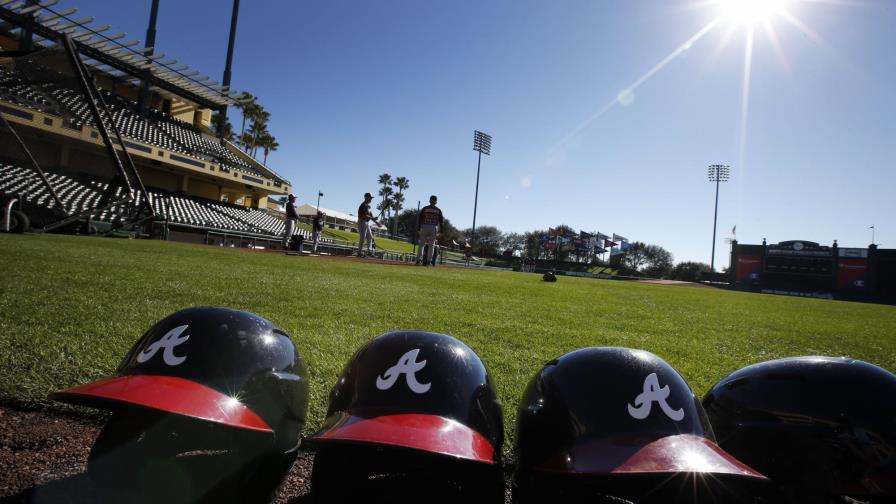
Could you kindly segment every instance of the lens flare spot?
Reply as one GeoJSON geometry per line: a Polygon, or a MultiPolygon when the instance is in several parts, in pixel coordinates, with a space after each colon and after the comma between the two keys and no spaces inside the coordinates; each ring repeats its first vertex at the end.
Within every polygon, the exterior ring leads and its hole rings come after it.
{"type": "Polygon", "coordinates": [[[699,472],[711,472],[713,469],[713,464],[702,454],[695,451],[688,451],[683,454],[682,457],[690,471],[699,472]]]}
{"type": "Polygon", "coordinates": [[[220,402],[220,406],[223,411],[228,412],[232,411],[237,408],[242,404],[238,398],[234,397],[230,397],[225,399],[220,402]]]}

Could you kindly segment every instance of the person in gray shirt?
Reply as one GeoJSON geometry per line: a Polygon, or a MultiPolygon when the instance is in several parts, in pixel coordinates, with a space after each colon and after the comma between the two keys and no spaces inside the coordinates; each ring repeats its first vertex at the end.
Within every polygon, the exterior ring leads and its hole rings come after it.
{"type": "Polygon", "coordinates": [[[373,255],[374,251],[373,238],[373,232],[370,226],[370,220],[379,225],[379,223],[373,216],[370,204],[374,198],[369,192],[364,194],[364,200],[358,208],[358,225],[359,239],[357,255],[360,257],[367,255],[373,255]],[[366,240],[368,250],[366,253],[364,246],[366,240]]]}
{"type": "Polygon", "coordinates": [[[430,204],[420,210],[418,215],[417,228],[420,244],[418,255],[416,259],[416,264],[425,266],[432,265],[435,249],[436,240],[443,226],[443,216],[441,210],[436,206],[437,200],[437,196],[433,195],[429,198],[430,204]],[[424,259],[424,249],[426,257],[424,259]]]}

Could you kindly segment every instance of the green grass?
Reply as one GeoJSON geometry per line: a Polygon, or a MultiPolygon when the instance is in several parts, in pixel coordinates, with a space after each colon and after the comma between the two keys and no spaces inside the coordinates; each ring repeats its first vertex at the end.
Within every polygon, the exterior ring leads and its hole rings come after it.
{"type": "MultiPolygon", "coordinates": [[[[394,240],[383,237],[375,237],[376,249],[410,253],[414,252],[414,245],[410,243],[398,240],[394,240]]],[[[326,228],[323,233],[324,238],[325,237],[348,241],[357,244],[360,234],[352,232],[326,228]]]]}
{"type": "MultiPolygon", "coordinates": [[[[415,253],[415,248],[414,244],[399,240],[395,240],[383,237],[375,237],[375,243],[377,250],[385,250],[394,252],[415,253]]],[[[339,240],[344,240],[356,244],[360,235],[357,233],[326,228],[322,236],[339,240]]],[[[445,251],[445,258],[457,261],[463,261],[463,254],[457,252],[445,251]]],[[[304,226],[310,231],[310,226],[301,223],[299,227],[304,226]]]]}
{"type": "Polygon", "coordinates": [[[676,366],[701,397],[713,383],[741,366],[773,358],[806,354],[847,355],[896,370],[896,307],[754,294],[700,288],[654,285],[564,277],[554,284],[543,283],[538,275],[456,268],[423,268],[314,258],[164,242],[41,235],[0,235],[0,262],[4,269],[0,310],[0,403],[23,405],[48,404],[46,393],[108,375],[137,338],[157,320],[179,309],[199,305],[217,305],[252,311],[267,317],[291,334],[311,369],[310,432],[320,425],[325,413],[328,392],[351,353],[373,336],[396,329],[422,329],[450,334],[469,344],[489,366],[503,404],[510,447],[518,399],[531,376],[549,359],[580,347],[614,345],[641,348],[654,352],[676,366]]]}

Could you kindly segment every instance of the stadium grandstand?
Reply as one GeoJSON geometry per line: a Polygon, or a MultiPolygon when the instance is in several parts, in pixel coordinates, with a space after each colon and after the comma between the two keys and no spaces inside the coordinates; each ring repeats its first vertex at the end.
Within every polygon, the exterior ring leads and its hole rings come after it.
{"type": "MultiPolygon", "coordinates": [[[[127,207],[148,203],[152,216],[125,230],[141,235],[205,243],[237,243],[276,248],[285,226],[270,197],[292,192],[292,183],[233,144],[214,135],[211,121],[212,113],[238,104],[243,94],[208,78],[149,48],[139,48],[136,40],[126,41],[124,34],[108,34],[109,25],[91,27],[94,18],[75,19],[75,9],[56,10],[54,0],[37,2],[0,0],[0,116],[0,192],[8,200],[11,194],[33,206],[65,216],[87,215],[88,230],[115,229],[130,222],[127,207]],[[120,180],[126,173],[115,174],[113,149],[135,168],[137,183],[133,188],[120,180]],[[96,99],[79,84],[78,68],[84,68],[96,99]],[[72,45],[77,63],[66,57],[63,41],[72,45]],[[114,135],[108,133],[98,121],[108,124],[114,135]]],[[[40,218],[30,223],[39,230],[40,218]]],[[[308,236],[308,231],[300,228],[297,232],[308,236]]]]}

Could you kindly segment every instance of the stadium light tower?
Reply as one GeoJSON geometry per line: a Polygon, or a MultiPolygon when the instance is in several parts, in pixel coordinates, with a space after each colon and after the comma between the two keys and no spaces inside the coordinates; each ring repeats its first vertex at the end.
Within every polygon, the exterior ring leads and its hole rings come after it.
{"type": "MultiPolygon", "coordinates": [[[[238,17],[239,9],[239,0],[233,0],[231,19],[228,42],[228,46],[222,82],[223,91],[229,94],[232,74],[231,71],[238,17]]],[[[227,105],[221,107],[220,112],[221,129],[219,133],[221,134],[221,143],[224,144],[223,131],[223,126],[227,118],[227,105]]]]}
{"type": "Polygon", "coordinates": [[[714,220],[712,246],[711,271],[715,273],[714,264],[715,254],[716,234],[717,218],[718,202],[719,186],[720,182],[728,182],[731,168],[727,165],[716,164],[708,166],[708,178],[710,182],[715,182],[716,186],[714,220]]]}
{"type": "MultiPolygon", "coordinates": [[[[145,48],[150,50],[146,54],[147,58],[153,57],[153,49],[155,45],[157,18],[158,18],[159,0],[152,0],[148,27],[146,33],[145,48]]],[[[149,83],[148,79],[142,79],[138,97],[138,110],[141,117],[145,117],[149,100],[149,83]]]]}
{"type": "Polygon", "coordinates": [[[479,151],[477,167],[476,189],[474,203],[474,211],[471,235],[471,245],[475,244],[476,217],[478,202],[478,191],[481,162],[481,157],[483,154],[490,155],[491,142],[492,138],[491,136],[480,131],[474,129],[474,139],[473,150],[479,151]]]}

